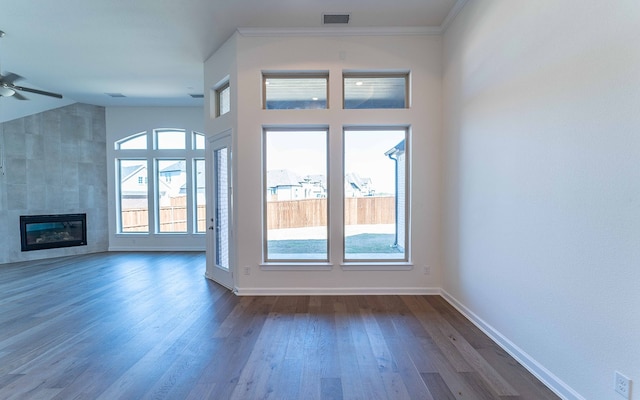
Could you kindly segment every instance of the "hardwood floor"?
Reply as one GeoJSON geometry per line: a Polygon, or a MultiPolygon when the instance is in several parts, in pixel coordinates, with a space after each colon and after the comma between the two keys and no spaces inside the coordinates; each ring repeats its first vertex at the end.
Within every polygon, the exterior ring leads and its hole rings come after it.
{"type": "Polygon", "coordinates": [[[554,399],[558,398],[439,296],[321,296],[239,297],[203,277],[205,261],[203,253],[107,253],[24,263],[0,265],[0,399],[355,399],[554,399]]]}

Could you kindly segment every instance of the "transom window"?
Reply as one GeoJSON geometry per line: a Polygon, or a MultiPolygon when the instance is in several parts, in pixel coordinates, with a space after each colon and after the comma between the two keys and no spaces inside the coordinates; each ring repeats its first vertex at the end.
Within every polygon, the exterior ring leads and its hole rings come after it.
{"type": "Polygon", "coordinates": [[[367,74],[345,73],[343,77],[344,97],[343,101],[345,109],[383,109],[408,108],[408,74],[367,74]]]}
{"type": "Polygon", "coordinates": [[[120,140],[115,143],[115,149],[120,150],[147,149],[147,132],[142,132],[137,134],[132,135],[124,139],[120,140]]]}
{"type": "Polygon", "coordinates": [[[328,94],[327,90],[328,84],[328,73],[303,73],[299,74],[263,74],[263,91],[264,95],[263,104],[264,109],[272,110],[275,109],[324,109],[328,108],[328,94]]]}
{"type": "Polygon", "coordinates": [[[229,112],[231,107],[230,100],[230,86],[228,81],[223,84],[218,88],[217,88],[215,92],[216,112],[216,117],[221,116],[229,112]]]}
{"type": "Polygon", "coordinates": [[[168,149],[186,149],[186,140],[185,130],[180,130],[164,129],[162,130],[155,130],[155,148],[159,150],[168,149]]]}

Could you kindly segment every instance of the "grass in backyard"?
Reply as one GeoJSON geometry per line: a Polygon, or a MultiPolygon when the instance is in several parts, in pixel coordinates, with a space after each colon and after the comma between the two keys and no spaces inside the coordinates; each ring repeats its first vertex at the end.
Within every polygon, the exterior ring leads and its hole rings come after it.
{"type": "MultiPolygon", "coordinates": [[[[347,237],[345,245],[347,254],[368,253],[378,254],[401,253],[398,249],[393,247],[394,239],[394,234],[360,234],[347,237]]],[[[323,239],[311,239],[309,240],[286,240],[268,241],[268,248],[269,254],[322,254],[327,252],[327,241],[323,239]]]]}

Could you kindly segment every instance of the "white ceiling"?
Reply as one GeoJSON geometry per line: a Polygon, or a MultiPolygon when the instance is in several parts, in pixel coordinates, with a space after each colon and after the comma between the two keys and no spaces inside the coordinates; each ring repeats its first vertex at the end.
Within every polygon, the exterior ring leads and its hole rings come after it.
{"type": "Polygon", "coordinates": [[[190,98],[189,93],[203,93],[203,62],[239,28],[322,28],[321,13],[351,13],[350,27],[359,28],[386,27],[419,27],[442,28],[467,0],[178,0],[38,0],[30,1],[0,0],[0,29],[7,34],[0,41],[0,69],[2,74],[13,72],[26,78],[19,85],[63,94],[64,99],[60,100],[24,92],[29,101],[20,101],[13,98],[0,98],[0,122],[76,102],[105,106],[199,106],[203,100],[190,98]],[[126,98],[111,98],[104,93],[122,93],[126,98]]]}

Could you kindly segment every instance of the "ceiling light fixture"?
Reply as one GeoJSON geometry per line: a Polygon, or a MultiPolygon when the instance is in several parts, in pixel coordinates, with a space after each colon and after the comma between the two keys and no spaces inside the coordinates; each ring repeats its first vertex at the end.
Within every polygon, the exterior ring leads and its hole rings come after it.
{"type": "Polygon", "coordinates": [[[14,89],[2,85],[1,87],[0,85],[0,96],[5,97],[10,97],[14,95],[16,93],[14,89]]]}

